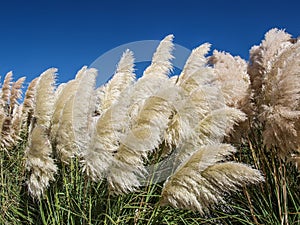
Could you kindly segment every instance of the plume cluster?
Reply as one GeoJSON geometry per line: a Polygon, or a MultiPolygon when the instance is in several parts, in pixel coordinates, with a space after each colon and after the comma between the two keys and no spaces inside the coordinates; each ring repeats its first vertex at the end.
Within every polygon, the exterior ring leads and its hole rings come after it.
{"type": "MultiPolygon", "coordinates": [[[[239,64],[242,72],[238,81],[248,88],[240,90],[243,95],[238,94],[233,96],[226,92],[233,86],[229,81],[231,77],[222,80],[221,75],[216,68],[209,66],[209,59],[205,55],[209,52],[210,45],[206,43],[193,50],[182,72],[178,77],[174,78],[168,76],[172,69],[171,59],[173,46],[172,42],[173,36],[169,35],[161,42],[153,56],[152,64],[146,69],[142,77],[135,81],[133,77],[133,59],[128,73],[119,73],[122,63],[127,55],[128,51],[122,56],[116,72],[111,81],[100,89],[101,96],[98,107],[100,114],[96,121],[91,143],[83,155],[83,162],[88,175],[95,181],[106,178],[112,192],[117,194],[135,191],[152,175],[149,164],[149,158],[163,150],[163,160],[172,161],[163,172],[168,171],[167,178],[162,191],[162,204],[170,204],[176,207],[192,209],[204,213],[214,204],[222,202],[224,194],[233,191],[246,184],[254,183],[264,180],[257,170],[243,164],[231,162],[226,162],[235,151],[233,147],[222,143],[224,137],[230,133],[236,123],[245,120],[245,115],[239,108],[248,95],[249,79],[247,75],[245,62],[238,58],[230,57],[232,68],[239,64]],[[220,190],[221,185],[226,189],[220,190]],[[190,192],[191,187],[196,188],[190,192]],[[125,80],[129,82],[124,85],[125,80]],[[113,89],[112,84],[116,85],[113,89]]],[[[158,172],[158,176],[167,176],[158,172]]],[[[239,84],[235,85],[240,88],[239,84]]]]}
{"type": "Polygon", "coordinates": [[[1,90],[0,95],[1,95],[0,102],[0,147],[4,150],[9,154],[9,150],[15,146],[18,141],[20,137],[19,136],[21,131],[22,111],[22,105],[19,105],[19,101],[21,97],[22,91],[22,86],[25,80],[25,77],[19,78],[16,82],[12,82],[12,76],[14,75],[10,72],[6,74],[1,90]]]}
{"type": "Polygon", "coordinates": [[[248,72],[250,76],[252,88],[254,93],[255,111],[258,121],[262,124],[263,130],[263,141],[268,150],[274,149],[282,159],[288,158],[293,154],[299,154],[300,138],[299,140],[300,130],[299,122],[300,112],[300,62],[300,42],[291,38],[291,35],[282,30],[272,29],[265,34],[265,38],[259,46],[253,46],[250,51],[250,63],[248,67],[248,72]]]}
{"type": "MultiPolygon", "coordinates": [[[[212,56],[209,59],[209,63],[213,66],[214,70],[217,75],[217,82],[221,89],[225,102],[227,106],[236,108],[247,114],[250,119],[253,115],[252,90],[251,91],[250,79],[247,70],[248,63],[238,56],[234,57],[228,53],[216,51],[215,49],[212,56]]],[[[250,128],[248,120],[244,120],[235,125],[233,131],[229,133],[229,137],[226,138],[228,142],[233,142],[238,143],[243,140],[241,138],[246,136],[250,128]]]]}
{"type": "Polygon", "coordinates": [[[54,175],[57,171],[57,167],[54,163],[54,159],[51,157],[52,153],[52,147],[49,136],[50,130],[50,123],[53,112],[54,98],[54,92],[55,74],[58,69],[52,68],[42,73],[35,87],[35,95],[33,113],[32,120],[29,128],[28,143],[25,153],[26,163],[25,161],[26,167],[30,172],[30,177],[28,181],[28,189],[32,196],[37,197],[41,196],[44,192],[45,188],[49,186],[49,182],[54,180],[54,175]]]}
{"type": "Polygon", "coordinates": [[[255,184],[264,180],[259,171],[247,165],[233,161],[236,149],[226,141],[237,140],[252,126],[261,126],[265,148],[274,151],[282,158],[292,160],[299,164],[300,152],[300,108],[299,104],[300,96],[300,42],[284,31],[275,28],[266,33],[265,38],[260,45],[252,47],[250,51],[250,62],[224,52],[214,51],[211,56],[207,56],[211,47],[209,43],[204,43],[192,51],[179,76],[171,76],[174,44],[172,35],[166,36],[161,42],[153,55],[151,64],[147,67],[142,76],[137,79],[134,71],[134,53],[127,49],[122,55],[112,78],[108,83],[100,87],[95,87],[97,72],[94,68],[82,67],[73,80],[55,87],[56,69],[51,68],[30,83],[24,97],[23,105],[18,103],[24,78],[12,83],[12,72],[7,74],[2,84],[0,105],[1,150],[8,152],[20,138],[23,132],[28,139],[25,153],[26,167],[29,171],[28,188],[31,195],[38,198],[42,196],[57,172],[56,161],[67,165],[73,157],[78,157],[87,177],[96,182],[106,179],[109,189],[117,195],[136,191],[152,179],[163,183],[160,204],[198,211],[202,214],[207,213],[214,205],[225,202],[224,197],[248,184],[255,184]]]}

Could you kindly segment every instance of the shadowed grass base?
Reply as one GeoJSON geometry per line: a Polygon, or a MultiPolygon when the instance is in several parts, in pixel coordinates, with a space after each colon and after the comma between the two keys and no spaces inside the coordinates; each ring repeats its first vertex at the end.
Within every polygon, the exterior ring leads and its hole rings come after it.
{"type": "Polygon", "coordinates": [[[300,198],[298,193],[300,185],[295,168],[288,164],[282,165],[276,158],[265,155],[261,148],[261,144],[257,142],[258,139],[252,138],[248,143],[242,146],[237,146],[239,150],[236,159],[252,165],[261,170],[265,177],[266,182],[256,186],[245,188],[238,193],[226,198],[228,204],[218,206],[212,210],[210,215],[204,217],[195,212],[159,206],[159,202],[162,184],[153,184],[143,188],[138,192],[125,195],[115,196],[110,194],[105,180],[99,183],[92,182],[86,177],[79,166],[78,160],[74,159],[69,165],[65,166],[59,163],[59,173],[56,177],[56,181],[50,186],[41,200],[33,199],[29,196],[26,185],[26,172],[24,168],[23,152],[25,144],[21,142],[17,147],[8,152],[0,150],[0,174],[1,178],[0,199],[1,208],[0,215],[0,224],[69,224],[73,225],[80,224],[185,224],[280,224],[300,225],[300,198]],[[284,220],[285,214],[288,222],[284,220]],[[283,196],[286,189],[286,197],[283,196]]]}

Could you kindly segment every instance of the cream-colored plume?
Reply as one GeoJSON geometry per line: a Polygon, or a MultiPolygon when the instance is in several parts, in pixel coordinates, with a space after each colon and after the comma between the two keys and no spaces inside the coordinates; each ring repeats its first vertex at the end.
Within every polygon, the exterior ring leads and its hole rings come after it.
{"type": "Polygon", "coordinates": [[[76,77],[76,81],[78,78],[78,87],[74,97],[73,110],[73,114],[71,119],[72,121],[75,137],[76,144],[80,152],[84,152],[87,148],[91,138],[94,127],[93,118],[92,118],[95,108],[96,101],[95,92],[94,87],[95,89],[96,78],[97,74],[97,70],[92,68],[90,69],[83,68],[82,74],[76,77]]]}
{"type": "Polygon", "coordinates": [[[21,98],[22,90],[21,90],[25,77],[20,78],[15,82],[12,83],[12,72],[9,72],[5,77],[1,92],[2,96],[0,102],[0,143],[0,147],[4,149],[8,152],[8,150],[17,144],[19,140],[19,135],[21,131],[21,113],[20,109],[18,100],[21,98]]]}
{"type": "Polygon", "coordinates": [[[9,113],[8,110],[8,105],[9,99],[11,92],[11,87],[12,75],[13,75],[12,71],[11,71],[7,73],[4,79],[4,81],[2,86],[1,95],[2,93],[1,99],[1,103],[3,107],[7,112],[8,113],[9,113]]]}
{"type": "Polygon", "coordinates": [[[128,110],[128,106],[126,102],[123,101],[113,105],[107,110],[101,114],[95,123],[95,129],[91,141],[87,150],[83,155],[83,159],[84,169],[87,173],[89,177],[96,181],[101,179],[107,175],[108,169],[112,164],[114,160],[114,156],[120,146],[121,141],[129,128],[130,119],[128,115],[123,113],[128,110]]]}
{"type": "Polygon", "coordinates": [[[29,172],[30,170],[30,177],[28,181],[27,181],[29,193],[36,198],[40,198],[43,194],[46,188],[49,186],[50,182],[55,180],[54,176],[57,171],[57,167],[54,163],[54,161],[51,157],[52,152],[52,148],[50,142],[48,138],[46,128],[42,125],[37,125],[32,131],[29,136],[28,146],[27,146],[25,154],[26,162],[26,167],[29,172]]]}
{"type": "Polygon", "coordinates": [[[164,205],[169,204],[177,208],[181,208],[199,211],[202,215],[209,210],[215,204],[224,202],[223,198],[225,194],[235,191],[239,188],[246,184],[255,183],[263,180],[263,178],[259,172],[243,164],[228,162],[220,162],[226,159],[226,156],[230,155],[235,151],[232,146],[223,144],[214,144],[201,147],[185,161],[184,161],[174,173],[165,183],[162,191],[161,204],[164,205]]]}
{"type": "MultiPolygon", "coordinates": [[[[79,81],[81,78],[83,73],[86,71],[87,67],[83,66],[77,73],[75,79],[68,82],[60,85],[55,92],[55,96],[54,111],[51,120],[52,127],[51,128],[51,141],[55,143],[57,136],[57,132],[60,126],[61,119],[62,115],[66,102],[70,101],[72,99],[74,102],[74,98],[71,98],[71,96],[74,96],[77,91],[79,85],[79,81]]],[[[68,122],[72,122],[72,117],[68,118],[63,117],[68,120],[66,121],[68,122]]]]}
{"type": "Polygon", "coordinates": [[[117,69],[113,77],[106,85],[102,86],[95,91],[99,99],[98,100],[99,107],[96,107],[96,113],[101,115],[94,117],[94,131],[89,145],[85,152],[82,154],[83,158],[84,169],[90,178],[96,181],[102,179],[107,172],[108,167],[112,164],[113,156],[118,148],[119,148],[121,136],[126,132],[125,130],[129,125],[129,118],[127,113],[130,102],[128,101],[129,97],[129,89],[135,80],[134,67],[134,62],[133,53],[127,49],[123,54],[118,64],[117,69]]]}
{"type": "Polygon", "coordinates": [[[128,95],[129,99],[125,99],[123,98],[119,101],[130,101],[130,111],[129,113],[133,120],[136,117],[144,102],[147,98],[154,95],[164,84],[168,82],[168,75],[172,69],[171,59],[173,59],[172,53],[173,47],[173,35],[169,35],[161,41],[154,54],[150,66],[148,66],[144,72],[142,77],[139,79],[137,81],[132,88],[128,90],[131,93],[128,95]]]}
{"type": "Polygon", "coordinates": [[[51,157],[52,153],[52,147],[49,138],[49,131],[51,122],[51,118],[54,110],[54,92],[55,76],[57,69],[51,68],[41,74],[36,84],[35,103],[33,117],[36,121],[31,123],[28,138],[29,139],[25,153],[26,165],[27,170],[30,171],[30,177],[28,183],[28,190],[33,197],[40,198],[44,191],[49,185],[50,181],[54,181],[54,174],[58,171],[54,161],[51,157]]]}
{"type": "Polygon", "coordinates": [[[210,44],[206,43],[205,43],[193,50],[186,63],[179,77],[177,84],[189,93],[194,90],[198,88],[199,85],[207,84],[211,82],[215,79],[215,76],[212,69],[211,68],[206,66],[207,60],[205,56],[208,52],[210,49],[210,44]]]}
{"type": "Polygon", "coordinates": [[[40,78],[38,77],[34,79],[33,79],[28,86],[28,87],[25,94],[24,100],[22,106],[23,104],[23,115],[24,119],[26,118],[28,113],[33,110],[35,104],[35,100],[36,88],[38,82],[40,78]]]}
{"type": "Polygon", "coordinates": [[[299,119],[300,117],[300,92],[300,66],[299,62],[300,54],[300,42],[291,43],[291,36],[282,30],[273,29],[266,33],[265,40],[258,46],[254,46],[250,53],[251,62],[248,70],[252,81],[252,87],[254,91],[257,117],[263,125],[263,139],[264,143],[268,149],[275,148],[281,158],[289,157],[291,154],[299,149],[300,143],[299,137],[300,133],[299,119]]]}
{"type": "Polygon", "coordinates": [[[22,77],[17,80],[17,81],[12,84],[10,98],[9,96],[10,110],[10,114],[12,114],[15,108],[18,104],[18,100],[22,97],[22,86],[25,80],[25,77],[22,77]]]}
{"type": "Polygon", "coordinates": [[[117,102],[122,92],[127,88],[133,83],[135,79],[134,68],[134,61],[133,52],[127,49],[123,54],[117,66],[117,68],[115,73],[112,78],[102,89],[103,94],[101,95],[100,96],[100,112],[104,112],[108,109],[115,103],[117,102]]]}
{"type": "Polygon", "coordinates": [[[59,157],[62,162],[68,164],[73,157],[86,149],[87,146],[83,145],[83,141],[89,144],[89,133],[92,129],[93,123],[92,119],[93,113],[94,85],[96,76],[96,71],[93,69],[88,69],[84,65],[77,73],[75,79],[70,81],[61,88],[61,90],[57,90],[57,97],[54,105],[55,109],[52,118],[51,139],[56,148],[59,157]],[[84,93],[87,101],[81,102],[83,99],[80,93],[84,93]],[[85,147],[85,149],[79,147],[79,143],[85,147]],[[90,107],[84,109],[82,107],[90,107]],[[86,137],[82,136],[86,134],[86,137]],[[82,139],[86,138],[86,141],[82,139]]]}
{"type": "Polygon", "coordinates": [[[250,91],[250,80],[249,76],[247,72],[247,65],[246,61],[242,59],[238,56],[234,57],[228,53],[216,51],[213,51],[213,55],[210,59],[210,63],[212,63],[214,70],[217,75],[217,81],[218,85],[220,85],[222,93],[224,97],[225,102],[228,106],[237,108],[242,109],[243,107],[242,103],[248,100],[244,99],[249,99],[250,91]]]}
{"type": "Polygon", "coordinates": [[[267,82],[267,75],[273,67],[273,64],[284,51],[292,45],[291,41],[291,35],[282,30],[279,30],[275,28],[269,31],[265,34],[265,38],[259,46],[253,46],[250,51],[250,62],[248,68],[248,72],[250,77],[252,88],[254,92],[254,97],[258,102],[260,98],[260,93],[262,90],[265,82],[267,82]]]}
{"type": "MultiPolygon", "coordinates": [[[[170,121],[167,129],[165,133],[165,140],[170,149],[173,146],[177,146],[185,139],[191,136],[193,132],[193,127],[196,121],[197,121],[209,110],[207,106],[208,102],[207,96],[209,99],[210,97],[209,93],[205,91],[211,89],[210,87],[205,88],[207,81],[207,77],[209,77],[211,73],[211,69],[206,66],[206,59],[205,55],[209,51],[210,45],[208,44],[204,44],[193,50],[186,63],[181,73],[176,80],[176,84],[181,90],[185,95],[183,101],[177,103],[177,112],[174,112],[170,121]],[[202,91],[198,90],[202,89],[202,91]]],[[[167,154],[170,152],[166,152],[163,154],[167,154]]],[[[170,78],[171,82],[174,81],[170,78]]]]}
{"type": "MultiPolygon", "coordinates": [[[[172,58],[171,52],[173,48],[173,44],[172,42],[173,36],[169,35],[161,42],[153,56],[153,61],[144,74],[137,82],[130,86],[133,80],[133,65],[131,64],[133,60],[132,55],[129,51],[125,52],[116,72],[115,78],[113,78],[111,83],[108,85],[109,89],[108,90],[116,92],[120,96],[113,101],[117,104],[108,103],[105,111],[100,116],[96,125],[96,129],[91,144],[84,155],[83,153],[85,168],[88,174],[95,180],[100,180],[114,161],[114,156],[120,146],[121,140],[127,131],[135,124],[135,120],[144,103],[145,100],[151,96],[155,95],[164,82],[168,82],[168,74],[172,67],[170,61],[172,58]],[[127,84],[126,89],[118,87],[111,86],[119,83],[124,80],[127,84]],[[123,75],[119,73],[123,71],[123,75]]],[[[100,93],[104,94],[99,98],[105,100],[106,86],[103,86],[101,89],[100,93]]],[[[103,104],[104,100],[100,100],[100,105],[103,104]]]]}
{"type": "Polygon", "coordinates": [[[74,100],[75,96],[74,94],[68,98],[66,101],[64,105],[60,116],[59,121],[58,127],[53,135],[55,135],[55,144],[57,152],[59,157],[62,162],[68,164],[70,161],[79,151],[76,144],[75,135],[73,126],[72,119],[74,111],[74,100]]]}
{"type": "Polygon", "coordinates": [[[177,108],[178,110],[169,123],[169,126],[166,132],[165,138],[166,142],[169,146],[177,146],[182,143],[183,140],[187,140],[192,136],[194,139],[194,129],[197,123],[203,119],[207,114],[214,110],[225,107],[225,103],[223,95],[217,83],[217,77],[212,68],[207,65],[207,60],[205,56],[209,50],[210,45],[206,43],[193,50],[186,63],[183,70],[180,75],[177,84],[185,93],[185,101],[180,103],[177,108]]]}
{"type": "Polygon", "coordinates": [[[173,40],[174,36],[172,35],[168,35],[161,41],[154,54],[152,58],[152,61],[150,66],[146,68],[146,69],[143,74],[143,78],[147,78],[155,76],[162,76],[162,77],[166,76],[172,71],[173,67],[171,61],[174,57],[173,58],[172,52],[174,48],[173,40]]]}
{"type": "Polygon", "coordinates": [[[113,192],[118,193],[127,193],[136,190],[140,185],[140,179],[142,179],[145,172],[144,165],[144,160],[147,160],[147,155],[159,147],[163,140],[163,134],[167,127],[171,115],[175,108],[175,105],[180,96],[177,88],[170,82],[169,85],[165,83],[164,87],[153,96],[147,98],[144,104],[133,123],[131,128],[127,133],[123,140],[121,140],[121,144],[114,157],[114,161],[109,171],[108,180],[113,192]]]}
{"type": "MultiPolygon", "coordinates": [[[[78,80],[71,80],[63,86],[62,90],[57,95],[54,105],[54,111],[51,120],[52,127],[51,128],[51,139],[54,143],[58,135],[57,134],[58,128],[59,130],[62,115],[65,105],[71,98],[71,96],[74,96],[77,90],[78,86],[78,80]]],[[[68,118],[69,121],[72,122],[72,118],[68,118]]]]}
{"type": "Polygon", "coordinates": [[[50,68],[41,74],[36,87],[36,93],[35,97],[36,99],[34,111],[34,116],[37,120],[37,124],[46,127],[47,129],[50,128],[50,124],[52,116],[54,109],[54,96],[55,80],[57,69],[55,68],[50,68]]]}

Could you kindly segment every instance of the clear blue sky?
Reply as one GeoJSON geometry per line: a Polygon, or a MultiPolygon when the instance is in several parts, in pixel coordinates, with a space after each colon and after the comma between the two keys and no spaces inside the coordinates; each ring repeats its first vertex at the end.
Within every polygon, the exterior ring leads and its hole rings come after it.
{"type": "Polygon", "coordinates": [[[42,71],[50,67],[57,67],[59,71],[59,82],[65,82],[73,78],[77,70],[84,65],[89,65],[98,57],[105,52],[122,44],[134,41],[161,39],[168,34],[174,34],[176,43],[191,49],[205,42],[210,42],[213,49],[223,50],[242,57],[248,60],[248,53],[251,46],[260,42],[265,32],[274,27],[283,28],[297,38],[300,33],[300,0],[270,1],[255,0],[249,1],[212,0],[202,1],[191,0],[173,1],[160,1],[156,0],[146,1],[75,1],[13,1],[0,2],[0,74],[2,78],[8,71],[13,70],[15,78],[26,76],[28,81],[39,75],[42,71]]]}

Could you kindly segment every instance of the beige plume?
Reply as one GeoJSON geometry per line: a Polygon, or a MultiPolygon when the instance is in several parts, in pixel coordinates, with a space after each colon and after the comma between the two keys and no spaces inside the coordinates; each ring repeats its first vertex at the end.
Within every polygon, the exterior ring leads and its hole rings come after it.
{"type": "Polygon", "coordinates": [[[33,197],[40,198],[43,194],[45,190],[50,184],[50,182],[55,180],[54,176],[57,171],[57,168],[55,164],[53,159],[51,158],[52,150],[50,142],[46,134],[47,133],[46,128],[41,125],[37,125],[30,134],[29,139],[28,145],[25,153],[26,163],[26,167],[29,172],[30,170],[30,177],[27,183],[29,192],[33,197]]]}
{"type": "Polygon", "coordinates": [[[202,147],[194,153],[177,168],[173,175],[171,175],[165,183],[162,192],[160,204],[163,205],[169,204],[177,208],[181,208],[198,211],[202,214],[206,212],[216,204],[224,202],[223,198],[225,193],[234,192],[243,185],[247,184],[256,183],[263,180],[263,178],[258,171],[251,168],[243,164],[227,162],[220,162],[226,159],[227,156],[235,152],[234,148],[232,146],[223,144],[215,144],[202,147]]]}
{"type": "Polygon", "coordinates": [[[2,87],[2,91],[1,89],[2,94],[1,99],[2,105],[4,109],[7,114],[9,113],[8,110],[9,98],[11,94],[11,83],[13,74],[11,71],[7,73],[4,79],[4,81],[2,87]]]}
{"type": "Polygon", "coordinates": [[[86,151],[91,136],[93,131],[94,126],[92,117],[95,109],[96,98],[95,95],[95,89],[94,91],[96,80],[97,70],[92,68],[90,69],[83,68],[81,74],[74,79],[77,80],[78,78],[78,87],[74,97],[73,117],[72,120],[75,137],[76,144],[81,152],[86,151]]]}
{"type": "Polygon", "coordinates": [[[116,103],[120,96],[123,91],[127,88],[133,83],[135,79],[134,68],[134,61],[133,52],[127,49],[123,54],[117,66],[117,69],[111,80],[106,84],[105,85],[101,91],[103,92],[103,95],[101,95],[100,100],[101,105],[100,107],[102,112],[104,112],[108,109],[115,103],[116,103]]]}
{"type": "Polygon", "coordinates": [[[143,161],[147,158],[148,154],[152,152],[159,147],[163,140],[163,135],[166,128],[175,105],[174,104],[179,97],[178,90],[173,84],[169,83],[169,88],[167,85],[159,91],[153,96],[147,98],[143,106],[137,116],[131,129],[127,133],[125,137],[121,140],[121,144],[114,157],[114,161],[109,171],[108,181],[112,189],[116,193],[127,193],[135,190],[140,186],[139,179],[142,178],[145,172],[143,161]]]}
{"type": "Polygon", "coordinates": [[[51,119],[54,109],[54,98],[55,78],[57,70],[56,68],[50,68],[41,74],[36,87],[36,93],[35,97],[36,101],[34,111],[34,115],[37,120],[37,124],[44,126],[47,128],[50,128],[50,123],[51,119]]]}

